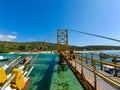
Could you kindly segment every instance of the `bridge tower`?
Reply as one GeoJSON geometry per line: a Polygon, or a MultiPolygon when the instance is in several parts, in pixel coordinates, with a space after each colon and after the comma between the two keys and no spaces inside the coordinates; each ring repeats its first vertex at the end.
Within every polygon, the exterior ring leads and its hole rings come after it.
{"type": "Polygon", "coordinates": [[[66,28],[65,30],[57,29],[57,51],[59,52],[60,51],[64,51],[68,49],[68,30],[66,28]]]}

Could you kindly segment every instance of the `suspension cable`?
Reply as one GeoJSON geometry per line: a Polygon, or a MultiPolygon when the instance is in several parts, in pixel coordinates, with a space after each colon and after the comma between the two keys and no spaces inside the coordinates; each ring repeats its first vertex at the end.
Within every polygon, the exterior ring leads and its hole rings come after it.
{"type": "Polygon", "coordinates": [[[56,32],[55,30],[53,33],[52,33],[46,38],[45,39],[43,42],[47,42],[48,39],[48,42],[51,38],[56,32]]]}
{"type": "MultiPolygon", "coordinates": [[[[44,43],[50,40],[50,38],[57,32],[55,31],[52,33],[46,38],[45,39],[43,42],[44,43]]],[[[31,66],[39,55],[42,50],[44,49],[44,45],[41,50],[40,49],[40,53],[39,51],[38,54],[35,56],[30,64],[30,66],[31,66]]]]}
{"type": "Polygon", "coordinates": [[[95,34],[93,34],[89,33],[76,30],[71,30],[71,31],[79,33],[86,34],[92,36],[98,37],[110,40],[118,42],[120,42],[120,40],[109,37],[99,35],[95,34]]]}

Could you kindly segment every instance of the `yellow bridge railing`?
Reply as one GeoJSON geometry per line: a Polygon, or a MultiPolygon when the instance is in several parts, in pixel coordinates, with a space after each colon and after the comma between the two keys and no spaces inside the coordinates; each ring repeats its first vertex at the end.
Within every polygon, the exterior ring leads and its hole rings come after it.
{"type": "MultiPolygon", "coordinates": [[[[61,52],[61,54],[65,59],[70,67],[74,69],[75,69],[74,75],[75,74],[79,74],[75,72],[77,72],[78,71],[80,75],[81,77],[85,77],[85,80],[78,80],[83,82],[85,83],[86,81],[89,82],[90,86],[93,86],[93,88],[88,88],[87,86],[87,90],[93,89],[96,90],[101,90],[101,89],[98,83],[97,83],[99,78],[102,78],[103,79],[103,83],[109,82],[107,83],[109,84],[110,82],[110,85],[112,85],[118,89],[119,87],[120,89],[120,79],[117,77],[118,75],[117,69],[120,68],[120,64],[117,64],[117,58],[120,58],[119,56],[111,55],[107,55],[106,54],[107,58],[115,59],[113,60],[115,61],[111,62],[104,61],[104,58],[102,58],[102,54],[97,55],[99,54],[90,53],[88,57],[88,53],[83,53],[85,54],[81,53],[71,53],[67,51],[68,52],[61,52]],[[114,71],[114,75],[111,75],[107,73],[103,70],[103,65],[107,65],[113,67],[114,71]],[[87,71],[87,70],[91,71],[93,76],[93,81],[91,84],[89,81],[89,80],[86,79],[85,71],[87,71]],[[100,69],[97,68],[98,63],[99,63],[100,69]],[[96,60],[95,55],[99,56],[98,57],[96,60]],[[87,62],[90,61],[91,63],[91,64],[87,62]]],[[[116,90],[112,87],[111,88],[109,86],[108,88],[106,87],[108,86],[103,86],[105,87],[108,89],[106,89],[105,90],[109,89],[110,88],[110,89],[111,90],[113,88],[113,90],[116,90]]],[[[79,79],[81,79],[80,77],[79,79]]]]}

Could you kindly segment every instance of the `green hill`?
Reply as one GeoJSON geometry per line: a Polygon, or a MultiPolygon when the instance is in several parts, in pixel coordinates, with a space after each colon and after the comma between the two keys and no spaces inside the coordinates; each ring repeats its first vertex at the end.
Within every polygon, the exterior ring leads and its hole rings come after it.
{"type": "MultiPolygon", "coordinates": [[[[56,50],[57,45],[55,43],[51,43],[39,42],[2,42],[1,40],[0,45],[0,53],[16,52],[23,51],[23,52],[32,51],[40,51],[41,49],[44,50],[50,50],[48,51],[52,50],[56,50]]],[[[93,46],[69,46],[69,49],[72,50],[120,50],[120,46],[107,46],[95,45],[93,46]]]]}

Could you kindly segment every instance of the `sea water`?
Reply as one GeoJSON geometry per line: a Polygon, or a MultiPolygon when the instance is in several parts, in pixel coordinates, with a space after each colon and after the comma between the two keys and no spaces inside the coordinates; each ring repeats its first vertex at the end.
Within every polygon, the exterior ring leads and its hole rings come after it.
{"type": "Polygon", "coordinates": [[[67,65],[62,65],[62,66],[58,64],[59,60],[59,56],[56,54],[40,54],[34,63],[34,69],[30,75],[31,80],[29,86],[28,85],[27,90],[84,90],[83,88],[77,80],[76,78],[70,69],[67,65]]]}
{"type": "MultiPolygon", "coordinates": [[[[34,68],[29,77],[30,77],[30,82],[27,88],[25,89],[28,90],[84,90],[83,88],[74,75],[70,69],[66,64],[64,65],[60,65],[58,64],[59,60],[59,55],[57,54],[40,54],[36,59],[34,63],[33,62],[34,68]]],[[[8,61],[4,61],[0,62],[0,67],[1,67],[5,64],[6,64],[17,57],[17,56],[21,56],[21,59],[20,60],[26,56],[26,54],[0,54],[2,56],[8,57],[12,58],[8,61]]],[[[32,54],[33,58],[35,57],[35,54],[32,54]]]]}
{"type": "MultiPolygon", "coordinates": [[[[40,54],[35,61],[33,65],[34,65],[34,68],[30,75],[30,81],[29,85],[26,90],[84,90],[83,88],[77,80],[76,78],[70,69],[67,65],[60,65],[58,64],[59,60],[59,56],[56,54],[40,54]]],[[[1,61],[0,63],[0,67],[1,67],[5,64],[6,64],[17,57],[17,56],[21,56],[22,58],[27,55],[25,54],[2,54],[4,53],[0,54],[0,56],[10,57],[11,59],[8,61],[1,61]]],[[[112,54],[120,56],[120,52],[102,52],[108,54],[112,54]]],[[[111,58],[104,58],[105,61],[107,61],[111,62],[111,58]]],[[[94,58],[98,58],[99,60],[99,57],[95,56],[94,57],[94,58]]],[[[33,55],[32,53],[33,59],[35,55],[35,54],[33,55]]],[[[87,55],[90,56],[90,54],[87,55]]]]}

